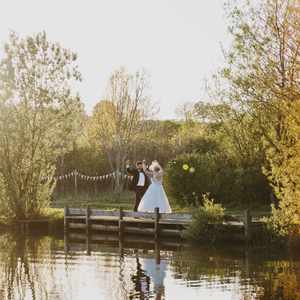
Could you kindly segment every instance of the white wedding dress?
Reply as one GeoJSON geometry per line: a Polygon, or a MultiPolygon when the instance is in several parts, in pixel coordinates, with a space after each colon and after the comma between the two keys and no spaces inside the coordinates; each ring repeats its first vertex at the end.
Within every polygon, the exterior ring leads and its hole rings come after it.
{"type": "Polygon", "coordinates": [[[144,258],[140,261],[143,267],[143,269],[152,280],[154,291],[154,292],[158,292],[162,289],[164,288],[164,280],[166,276],[167,270],[167,265],[168,265],[166,260],[160,260],[160,264],[157,264],[154,258],[144,258]]]}
{"type": "Polygon", "coordinates": [[[157,164],[160,168],[159,172],[145,170],[146,174],[151,178],[151,183],[149,187],[141,200],[137,210],[140,212],[154,212],[155,208],[158,207],[160,213],[170,213],[172,212],[167,196],[165,192],[162,184],[163,182],[163,171],[161,167],[157,164]]]}

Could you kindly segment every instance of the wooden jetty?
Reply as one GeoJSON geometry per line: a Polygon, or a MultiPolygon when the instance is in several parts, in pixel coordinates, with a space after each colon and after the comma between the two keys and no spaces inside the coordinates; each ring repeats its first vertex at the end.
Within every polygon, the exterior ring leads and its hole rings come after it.
{"type": "Polygon", "coordinates": [[[120,210],[118,211],[111,211],[92,209],[88,207],[84,209],[80,208],[71,208],[65,207],[64,214],[64,225],[65,231],[74,230],[85,230],[86,234],[93,232],[103,232],[118,233],[119,237],[122,238],[124,234],[147,235],[155,239],[157,239],[162,236],[181,237],[183,231],[190,223],[193,215],[184,213],[160,213],[158,208],[156,208],[154,213],[137,212],[120,210]]]}
{"type": "MultiPolygon", "coordinates": [[[[120,208],[120,210],[111,211],[95,209],[89,207],[83,208],[73,208],[65,207],[64,212],[64,225],[65,233],[72,232],[90,235],[98,233],[115,233],[121,239],[126,235],[138,235],[147,236],[147,239],[152,239],[156,240],[162,237],[183,238],[183,232],[192,221],[192,215],[187,213],[160,213],[157,207],[153,213],[125,211],[120,208]]],[[[253,218],[248,210],[245,210],[244,214],[232,216],[226,216],[225,220],[222,225],[231,236],[235,235],[241,240],[250,241],[256,228],[264,224],[258,219],[253,218]]]]}

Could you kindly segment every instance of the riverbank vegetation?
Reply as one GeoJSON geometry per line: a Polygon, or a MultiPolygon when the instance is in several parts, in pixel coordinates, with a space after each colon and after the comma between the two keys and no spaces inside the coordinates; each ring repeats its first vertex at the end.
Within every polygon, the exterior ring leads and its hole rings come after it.
{"type": "Polygon", "coordinates": [[[300,109],[300,13],[298,1],[266,0],[255,4],[243,3],[225,5],[232,40],[230,46],[224,50],[225,64],[208,82],[207,98],[186,104],[178,109],[179,116],[178,120],[159,120],[154,116],[158,107],[151,98],[149,89],[150,83],[149,75],[143,69],[132,74],[122,67],[114,71],[108,81],[106,95],[96,105],[90,117],[85,113],[80,99],[74,90],[73,83],[82,79],[76,63],[76,54],[48,40],[45,33],[22,38],[13,33],[6,45],[0,68],[0,212],[12,219],[32,218],[42,215],[50,203],[76,203],[82,193],[95,193],[95,206],[103,208],[131,207],[132,195],[126,194],[128,179],[124,178],[126,160],[157,159],[165,168],[165,186],[176,210],[191,210],[204,204],[202,195],[209,193],[216,203],[229,208],[265,210],[266,206],[272,215],[267,221],[272,232],[284,238],[299,234],[300,218],[300,127],[299,123],[300,109]],[[83,174],[93,175],[114,174],[102,181],[90,180],[83,176],[74,184],[74,180],[60,175],[68,174],[78,169],[83,174]]]}
{"type": "Polygon", "coordinates": [[[224,220],[225,213],[223,212],[225,211],[221,204],[216,204],[213,199],[210,199],[208,194],[203,194],[203,204],[198,207],[198,208],[194,210],[192,223],[190,224],[184,234],[185,238],[189,239],[189,240],[213,243],[217,240],[219,240],[221,232],[222,232],[221,227],[224,220]]]}
{"type": "Polygon", "coordinates": [[[21,39],[16,33],[11,33],[9,41],[5,44],[3,57],[0,66],[0,186],[1,192],[0,205],[1,213],[13,220],[37,217],[49,206],[49,201],[55,184],[51,179],[55,171],[55,163],[60,156],[67,152],[80,125],[80,121],[78,117],[82,112],[82,105],[78,96],[72,92],[71,85],[74,81],[80,80],[80,73],[77,68],[76,61],[76,54],[54,43],[48,41],[45,33],[41,33],[21,39]]]}

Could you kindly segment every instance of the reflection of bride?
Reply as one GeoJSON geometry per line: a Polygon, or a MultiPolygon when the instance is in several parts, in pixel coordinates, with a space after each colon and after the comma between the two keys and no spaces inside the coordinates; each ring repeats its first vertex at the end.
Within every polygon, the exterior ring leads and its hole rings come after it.
{"type": "Polygon", "coordinates": [[[154,289],[154,293],[156,294],[156,299],[160,299],[160,297],[164,295],[164,279],[166,276],[167,263],[165,260],[161,260],[159,264],[157,264],[154,258],[144,258],[142,262],[143,268],[146,273],[152,280],[154,289]]]}
{"type": "Polygon", "coordinates": [[[144,195],[138,207],[138,211],[147,212],[153,212],[157,206],[159,208],[159,212],[164,213],[170,213],[171,211],[170,205],[162,184],[163,182],[163,169],[157,161],[153,161],[148,170],[144,161],[143,163],[144,171],[151,179],[151,184],[144,195]]]}

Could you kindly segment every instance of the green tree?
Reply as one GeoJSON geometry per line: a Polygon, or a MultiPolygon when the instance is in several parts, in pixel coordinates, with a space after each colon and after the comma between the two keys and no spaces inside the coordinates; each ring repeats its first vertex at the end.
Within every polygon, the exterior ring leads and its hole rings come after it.
{"type": "Polygon", "coordinates": [[[137,72],[133,74],[128,73],[124,68],[121,68],[114,72],[110,78],[108,85],[106,99],[100,102],[95,106],[92,117],[90,121],[90,137],[94,139],[98,142],[99,146],[106,154],[110,165],[111,171],[116,172],[116,178],[115,190],[119,192],[122,186],[120,173],[124,171],[125,163],[131,150],[138,141],[143,133],[145,139],[148,133],[147,126],[148,124],[147,119],[152,116],[153,108],[147,91],[149,87],[148,78],[147,74],[142,71],[137,72]]]}
{"type": "Polygon", "coordinates": [[[0,64],[0,172],[3,179],[2,187],[5,191],[5,196],[1,199],[5,204],[3,213],[13,219],[20,219],[33,217],[41,214],[44,208],[48,206],[48,201],[55,183],[50,179],[54,172],[56,159],[64,153],[72,142],[76,132],[82,108],[78,95],[74,94],[71,87],[74,82],[80,80],[81,76],[76,65],[76,54],[69,50],[62,48],[59,44],[48,41],[45,32],[23,38],[12,32],[9,39],[5,45],[3,58],[0,64]]]}
{"type": "Polygon", "coordinates": [[[299,208],[299,187],[297,183],[300,173],[298,145],[300,133],[298,124],[299,116],[298,104],[300,99],[300,75],[299,71],[300,65],[300,26],[299,22],[300,16],[299,1],[279,0],[267,0],[259,2],[256,6],[246,1],[238,6],[229,4],[230,31],[233,38],[232,46],[226,55],[228,65],[219,74],[225,81],[224,86],[228,87],[225,92],[226,97],[235,108],[244,113],[254,120],[263,139],[267,162],[265,166],[265,171],[281,204],[277,213],[287,216],[294,214],[293,218],[284,218],[285,226],[292,222],[299,222],[300,217],[299,208]]]}
{"type": "Polygon", "coordinates": [[[193,203],[196,198],[192,195],[193,191],[199,199],[204,192],[209,192],[222,203],[233,204],[237,207],[249,207],[268,204],[270,190],[268,182],[262,170],[262,166],[265,160],[261,137],[254,120],[245,113],[232,108],[229,104],[200,101],[191,106],[192,112],[187,115],[193,116],[183,123],[178,133],[174,136],[175,148],[180,155],[175,157],[176,164],[172,164],[168,169],[167,181],[170,192],[180,202],[193,203]],[[184,163],[195,168],[195,173],[183,172],[181,167],[184,163]]]}
{"type": "Polygon", "coordinates": [[[130,157],[137,159],[146,159],[149,163],[153,160],[158,160],[164,166],[168,161],[176,156],[177,150],[173,143],[173,138],[178,134],[179,128],[182,126],[177,122],[173,121],[151,120],[147,126],[148,130],[145,139],[145,133],[141,132],[139,137],[134,145],[132,150],[130,153],[130,157]]]}

